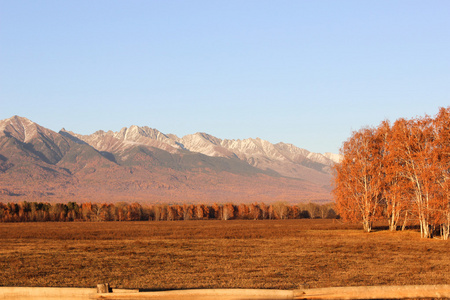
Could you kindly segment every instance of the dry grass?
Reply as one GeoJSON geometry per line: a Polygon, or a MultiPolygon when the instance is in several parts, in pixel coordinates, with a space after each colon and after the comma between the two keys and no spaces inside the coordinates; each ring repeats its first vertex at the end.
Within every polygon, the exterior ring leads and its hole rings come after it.
{"type": "Polygon", "coordinates": [[[334,220],[291,220],[239,221],[128,222],[78,223],[0,223],[0,286],[53,286],[94,287],[97,283],[106,282],[117,288],[136,288],[152,290],[199,288],[263,288],[294,289],[304,284],[315,287],[366,285],[445,284],[450,283],[450,241],[420,239],[420,234],[414,231],[392,233],[384,231],[365,234],[356,226],[343,225],[334,220]]]}

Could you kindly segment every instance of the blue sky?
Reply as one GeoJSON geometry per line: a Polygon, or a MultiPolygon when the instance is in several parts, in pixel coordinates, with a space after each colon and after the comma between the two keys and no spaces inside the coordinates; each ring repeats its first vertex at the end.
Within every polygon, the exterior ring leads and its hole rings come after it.
{"type": "Polygon", "coordinates": [[[123,127],[133,125],[147,126],[180,136],[197,132],[206,132],[220,138],[239,139],[260,137],[274,143],[283,141],[314,152],[336,152],[353,131],[365,126],[376,126],[383,120],[436,114],[439,107],[450,106],[450,1],[444,1],[265,1],[225,0],[221,1],[81,0],[74,1],[0,0],[0,120],[19,114],[55,131],[62,128],[83,134],[89,134],[101,129],[116,131],[123,127]]]}

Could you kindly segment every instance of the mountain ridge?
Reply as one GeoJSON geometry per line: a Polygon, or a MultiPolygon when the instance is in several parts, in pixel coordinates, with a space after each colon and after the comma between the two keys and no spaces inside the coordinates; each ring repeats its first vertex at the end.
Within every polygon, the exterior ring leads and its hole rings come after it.
{"type": "Polygon", "coordinates": [[[260,138],[239,140],[221,139],[202,132],[186,135],[180,138],[173,134],[165,134],[151,127],[131,125],[116,132],[99,130],[89,135],[81,135],[62,128],[58,133],[22,117],[14,116],[0,121],[0,178],[2,182],[0,200],[28,199],[32,197],[55,199],[81,198],[101,201],[108,198],[119,201],[129,198],[150,202],[167,202],[180,201],[185,198],[192,202],[198,201],[221,202],[230,200],[247,202],[259,199],[280,200],[291,202],[304,200],[323,201],[331,199],[330,194],[331,167],[338,156],[334,154],[319,154],[284,143],[273,144],[260,138]]]}

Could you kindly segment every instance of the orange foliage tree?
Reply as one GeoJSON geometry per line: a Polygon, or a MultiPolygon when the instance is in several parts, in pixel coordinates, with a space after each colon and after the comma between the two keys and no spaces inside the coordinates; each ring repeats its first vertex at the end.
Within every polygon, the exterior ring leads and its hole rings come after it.
{"type": "Polygon", "coordinates": [[[437,198],[435,210],[435,214],[437,222],[436,223],[440,225],[440,231],[442,238],[448,240],[450,233],[450,107],[446,108],[441,108],[439,112],[433,121],[434,133],[435,137],[433,151],[433,161],[436,166],[434,169],[436,182],[439,188],[435,196],[437,198]]]}
{"type": "Polygon", "coordinates": [[[382,160],[379,141],[377,137],[375,129],[365,128],[358,131],[354,132],[350,139],[345,142],[341,150],[343,157],[342,161],[334,167],[336,172],[334,194],[339,212],[344,220],[361,221],[365,232],[371,232],[373,221],[380,216],[380,207],[382,196],[382,160]]]}
{"type": "Polygon", "coordinates": [[[343,219],[362,222],[365,231],[370,231],[373,220],[383,217],[387,219],[391,230],[396,230],[402,215],[405,223],[409,213],[418,221],[422,237],[429,238],[440,228],[441,238],[449,239],[450,229],[450,107],[441,109],[434,119],[428,116],[409,119],[398,119],[392,126],[386,121],[382,122],[377,128],[365,128],[355,132],[341,147],[342,161],[335,166],[335,181],[334,194],[337,209],[343,219]]]}
{"type": "Polygon", "coordinates": [[[406,182],[404,186],[406,191],[409,191],[408,196],[412,200],[414,213],[418,216],[422,237],[431,237],[432,233],[432,222],[431,218],[433,195],[435,187],[433,177],[435,165],[432,158],[433,143],[432,124],[430,117],[426,117],[409,120],[401,119],[395,122],[392,129],[393,133],[393,154],[396,158],[396,167],[401,169],[401,173],[406,182]]]}

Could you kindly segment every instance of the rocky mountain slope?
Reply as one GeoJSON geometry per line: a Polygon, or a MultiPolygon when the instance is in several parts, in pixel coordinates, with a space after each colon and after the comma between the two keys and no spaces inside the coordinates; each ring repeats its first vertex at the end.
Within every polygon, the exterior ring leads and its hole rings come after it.
{"type": "Polygon", "coordinates": [[[116,132],[98,131],[90,135],[80,135],[63,129],[57,133],[22,117],[15,116],[0,122],[0,201],[44,200],[49,201],[110,201],[175,202],[221,202],[286,201],[290,202],[330,200],[331,167],[339,159],[338,155],[313,153],[285,143],[272,144],[261,139],[223,140],[204,133],[191,134],[180,138],[172,134],[165,134],[148,127],[131,126],[116,132]]]}

